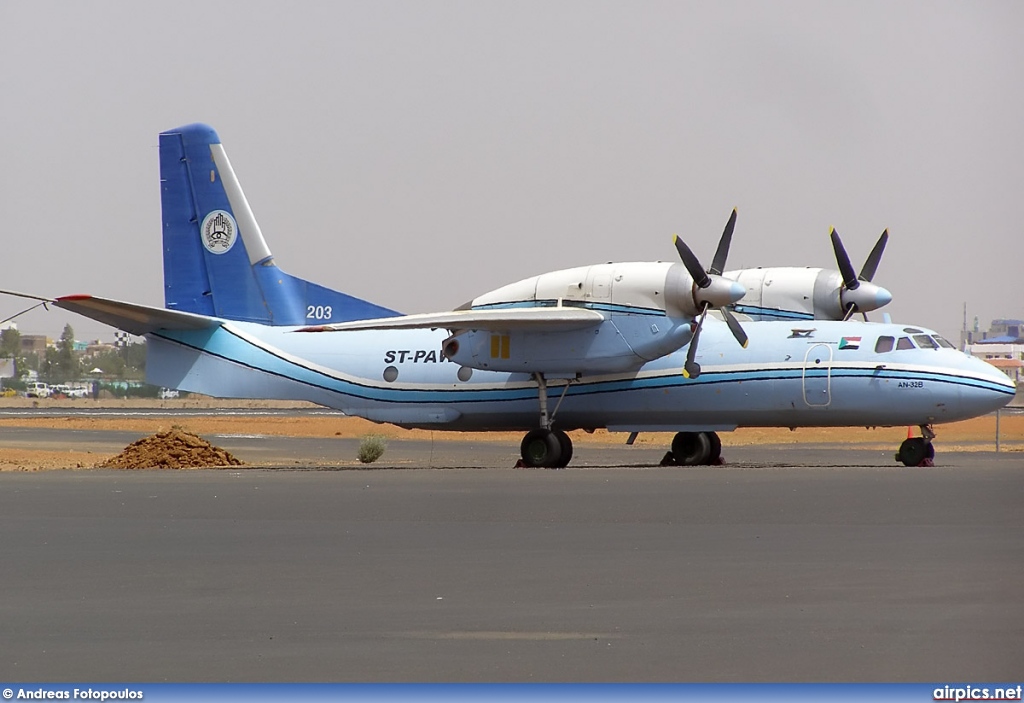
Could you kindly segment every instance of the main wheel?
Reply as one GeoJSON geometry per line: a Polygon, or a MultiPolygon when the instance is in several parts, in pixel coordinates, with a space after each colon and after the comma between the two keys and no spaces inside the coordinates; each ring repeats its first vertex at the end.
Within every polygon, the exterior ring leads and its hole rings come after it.
{"type": "Polygon", "coordinates": [[[719,436],[714,432],[705,433],[709,440],[709,454],[707,463],[710,465],[716,465],[720,463],[722,445],[719,436]]]}
{"type": "Polygon", "coordinates": [[[927,442],[921,437],[906,439],[901,445],[896,458],[906,466],[918,466],[927,458],[934,457],[934,449],[931,444],[927,442]]]}
{"type": "Polygon", "coordinates": [[[573,455],[573,445],[571,439],[566,432],[557,429],[552,431],[559,441],[560,447],[560,456],[559,460],[554,468],[565,468],[571,460],[573,455]]]}
{"type": "Polygon", "coordinates": [[[672,454],[677,464],[689,466],[704,464],[708,463],[711,451],[711,443],[707,433],[687,432],[679,432],[674,437],[672,443],[672,454]]]}
{"type": "Polygon", "coordinates": [[[538,467],[553,468],[557,466],[562,454],[562,445],[556,433],[544,428],[538,428],[527,433],[521,444],[521,456],[524,464],[529,467],[538,467]]]}

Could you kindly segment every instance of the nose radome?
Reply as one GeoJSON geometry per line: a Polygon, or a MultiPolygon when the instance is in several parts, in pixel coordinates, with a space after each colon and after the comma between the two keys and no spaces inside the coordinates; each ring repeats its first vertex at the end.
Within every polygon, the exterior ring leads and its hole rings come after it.
{"type": "Polygon", "coordinates": [[[985,412],[993,412],[1008,404],[1014,397],[1016,390],[1016,383],[1000,370],[980,359],[971,357],[968,366],[971,370],[987,382],[987,388],[975,388],[973,395],[980,411],[979,415],[985,412]]]}

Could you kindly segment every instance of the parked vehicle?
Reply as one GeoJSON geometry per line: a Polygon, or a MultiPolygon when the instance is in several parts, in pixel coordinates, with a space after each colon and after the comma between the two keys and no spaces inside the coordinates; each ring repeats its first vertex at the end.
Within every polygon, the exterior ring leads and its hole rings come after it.
{"type": "Polygon", "coordinates": [[[35,398],[48,398],[52,394],[48,384],[41,382],[30,382],[26,384],[26,397],[35,398]]]}
{"type": "Polygon", "coordinates": [[[161,399],[174,399],[179,397],[179,391],[175,389],[161,388],[157,396],[161,399]]]}

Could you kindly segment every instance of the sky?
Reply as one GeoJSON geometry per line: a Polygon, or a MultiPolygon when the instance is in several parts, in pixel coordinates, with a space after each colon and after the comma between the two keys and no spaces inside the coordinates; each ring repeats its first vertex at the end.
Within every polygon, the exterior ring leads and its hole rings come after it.
{"type": "MultiPolygon", "coordinates": [[[[677,260],[671,237],[677,232],[708,266],[732,207],[740,208],[728,268],[782,265],[836,267],[827,232],[836,227],[857,270],[884,228],[892,237],[874,280],[895,296],[887,310],[896,321],[928,326],[957,342],[966,302],[969,319],[1023,318],[1020,206],[1024,175],[1024,3],[923,1],[467,2],[142,2],[5,0],[0,6],[0,239],[3,243],[0,288],[50,296],[87,293],[158,306],[163,304],[157,134],[186,123],[205,122],[217,129],[278,265],[290,273],[407,313],[447,310],[510,282],[552,270],[608,261],[677,260]]],[[[63,311],[37,309],[17,319],[21,332],[56,335],[70,322],[79,339],[113,339],[113,329],[63,311]]],[[[16,314],[30,303],[0,298],[0,319],[16,314]]]]}

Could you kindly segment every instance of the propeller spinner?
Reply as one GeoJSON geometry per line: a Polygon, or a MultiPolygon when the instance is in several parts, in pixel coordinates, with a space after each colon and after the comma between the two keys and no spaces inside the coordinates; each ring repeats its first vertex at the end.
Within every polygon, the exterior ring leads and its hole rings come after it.
{"type": "Polygon", "coordinates": [[[730,246],[738,210],[734,208],[724,230],[710,268],[705,270],[691,250],[678,236],[674,236],[674,244],[685,267],[693,280],[693,301],[700,311],[695,330],[690,341],[683,373],[688,378],[697,378],[700,374],[700,366],[695,360],[699,337],[708,310],[713,307],[721,312],[725,321],[734,337],[743,348],[747,347],[748,337],[727,306],[740,300],[746,293],[745,287],[736,282],[721,276],[724,269],[730,246]]]}
{"type": "Polygon", "coordinates": [[[839,291],[840,303],[844,311],[843,320],[848,320],[855,312],[860,312],[867,321],[867,312],[881,308],[892,300],[891,292],[870,282],[878,266],[889,236],[887,229],[883,231],[866,260],[858,277],[854,270],[852,264],[838,233],[833,226],[830,230],[830,235],[843,283],[839,291]]]}

